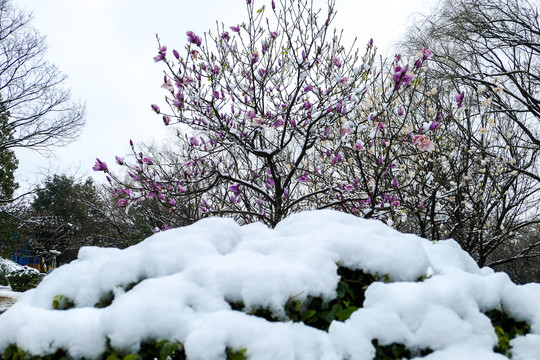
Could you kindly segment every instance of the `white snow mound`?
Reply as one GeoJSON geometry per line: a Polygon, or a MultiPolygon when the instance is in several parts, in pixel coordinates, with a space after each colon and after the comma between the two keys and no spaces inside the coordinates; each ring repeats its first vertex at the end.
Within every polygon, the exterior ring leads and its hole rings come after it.
{"type": "Polygon", "coordinates": [[[223,359],[226,347],[246,350],[247,359],[346,359],[371,360],[375,357],[374,339],[381,344],[401,343],[412,349],[430,348],[434,351],[423,358],[430,360],[457,359],[491,360],[507,358],[492,351],[498,339],[489,318],[482,312],[494,309],[503,310],[518,321],[525,321],[532,326],[530,333],[516,338],[511,342],[514,359],[540,359],[540,284],[514,285],[506,274],[480,268],[453,240],[432,242],[413,235],[400,233],[380,222],[332,211],[312,211],[293,215],[271,230],[261,224],[239,225],[230,219],[210,218],[186,227],[155,234],[141,243],[124,250],[90,247],[82,248],[76,261],[59,268],[46,277],[38,287],[21,295],[19,301],[0,317],[0,353],[12,343],[34,355],[50,354],[61,348],[67,349],[71,358],[98,358],[108,345],[127,353],[136,352],[143,341],[167,339],[183,342],[187,359],[223,359]],[[366,290],[364,305],[343,322],[333,321],[328,332],[292,321],[272,322],[231,308],[231,303],[243,301],[247,309],[268,308],[279,318],[285,316],[283,308],[289,299],[303,300],[310,296],[331,300],[336,297],[338,265],[381,276],[388,274],[390,283],[374,282],[366,290]],[[75,302],[75,309],[53,310],[53,300],[59,294],[75,302]],[[115,300],[108,306],[99,309],[93,306],[112,291],[115,300]],[[419,283],[418,278],[428,275],[427,279],[419,283]]]}

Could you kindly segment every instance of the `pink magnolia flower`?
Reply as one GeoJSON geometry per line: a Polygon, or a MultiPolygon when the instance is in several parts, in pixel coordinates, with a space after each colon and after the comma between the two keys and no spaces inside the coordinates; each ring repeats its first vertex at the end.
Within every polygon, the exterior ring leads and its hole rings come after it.
{"type": "Polygon", "coordinates": [[[229,186],[229,189],[233,194],[238,195],[240,194],[239,188],[240,184],[239,183],[229,186]]]}
{"type": "Polygon", "coordinates": [[[340,136],[342,137],[351,133],[352,131],[352,130],[349,126],[345,125],[340,128],[340,136]]]}
{"type": "Polygon", "coordinates": [[[421,135],[417,135],[413,137],[413,142],[417,147],[420,151],[426,151],[431,152],[435,150],[435,146],[433,142],[427,136],[421,135]]]}
{"type": "Polygon", "coordinates": [[[423,60],[425,60],[432,56],[433,54],[430,50],[424,47],[422,51],[422,56],[423,60]]]}
{"type": "Polygon", "coordinates": [[[302,183],[306,183],[308,180],[308,175],[306,171],[303,175],[298,178],[298,181],[302,183]]]}
{"type": "Polygon", "coordinates": [[[458,108],[461,108],[463,106],[464,94],[465,96],[464,92],[461,92],[461,93],[455,96],[456,101],[458,106],[458,108]]]}
{"type": "Polygon", "coordinates": [[[127,206],[128,202],[125,198],[122,198],[118,200],[118,206],[122,208],[126,206],[127,206]]]}
{"type": "Polygon", "coordinates": [[[165,58],[166,54],[167,48],[166,46],[163,46],[159,49],[158,54],[158,55],[153,58],[155,62],[157,62],[161,61],[165,58]]]}
{"type": "Polygon", "coordinates": [[[163,121],[166,126],[168,126],[170,123],[170,116],[166,115],[163,115],[163,121]]]}
{"type": "Polygon", "coordinates": [[[101,171],[108,172],[108,168],[106,163],[101,161],[99,158],[96,158],[96,162],[94,166],[93,165],[93,170],[96,171],[101,171]]]}
{"type": "Polygon", "coordinates": [[[148,157],[144,157],[143,160],[143,162],[149,165],[153,165],[153,163],[152,159],[148,157]]]}
{"type": "Polygon", "coordinates": [[[192,31],[187,31],[186,34],[188,37],[188,42],[200,46],[202,42],[201,38],[198,36],[192,31]]]}
{"type": "Polygon", "coordinates": [[[260,117],[254,117],[252,120],[252,124],[255,126],[263,126],[264,124],[264,118],[260,117]]]}
{"type": "Polygon", "coordinates": [[[361,141],[358,141],[354,144],[353,149],[357,151],[361,151],[364,150],[364,147],[361,141]]]}

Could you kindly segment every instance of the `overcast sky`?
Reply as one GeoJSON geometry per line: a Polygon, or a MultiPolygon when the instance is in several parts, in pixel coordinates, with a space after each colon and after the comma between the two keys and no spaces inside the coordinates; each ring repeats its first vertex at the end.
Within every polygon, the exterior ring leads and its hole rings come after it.
{"type": "MultiPolygon", "coordinates": [[[[209,29],[215,29],[216,20],[228,26],[243,22],[246,13],[244,0],[152,0],[12,0],[15,7],[34,13],[34,26],[47,37],[49,49],[47,58],[69,77],[68,85],[71,89],[73,98],[86,103],[87,111],[86,125],[77,141],[68,146],[55,150],[55,157],[46,158],[27,150],[16,152],[20,162],[16,176],[21,184],[38,182],[45,175],[60,173],[82,177],[97,175],[96,179],[104,179],[100,174],[93,174],[91,169],[97,156],[113,167],[115,155],[123,155],[129,152],[129,140],[160,143],[167,140],[166,133],[169,129],[164,127],[161,118],[151,111],[150,104],[163,102],[165,91],[161,89],[163,65],[152,60],[157,51],[156,33],[169,48],[183,49],[186,42],[186,31],[192,30],[200,34],[209,29]]],[[[403,33],[412,13],[428,11],[434,0],[337,0],[337,16],[333,26],[343,30],[349,40],[357,36],[361,48],[372,37],[381,52],[385,52],[403,33]]],[[[322,7],[325,1],[314,0],[322,7]]],[[[253,0],[264,4],[271,1],[253,0]]]]}

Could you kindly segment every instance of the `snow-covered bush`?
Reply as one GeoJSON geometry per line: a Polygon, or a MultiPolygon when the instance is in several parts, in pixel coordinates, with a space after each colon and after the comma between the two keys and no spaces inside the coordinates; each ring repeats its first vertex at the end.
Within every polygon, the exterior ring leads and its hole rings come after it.
{"type": "Polygon", "coordinates": [[[506,274],[479,267],[453,240],[432,242],[410,234],[402,234],[380,222],[328,210],[320,210],[292,215],[272,229],[260,223],[240,226],[231,219],[207,218],[187,227],[161,232],[125,250],[88,247],[81,249],[78,260],[61,267],[51,274],[34,290],[26,292],[15,305],[0,317],[0,351],[7,360],[19,356],[61,358],[111,359],[166,358],[169,354],[178,359],[394,359],[398,358],[500,360],[509,356],[520,360],[540,358],[540,284],[514,285],[506,274]]]}
{"type": "Polygon", "coordinates": [[[13,291],[22,292],[36,287],[39,281],[39,271],[33,268],[21,266],[11,261],[0,258],[0,285],[9,285],[13,291]]]}

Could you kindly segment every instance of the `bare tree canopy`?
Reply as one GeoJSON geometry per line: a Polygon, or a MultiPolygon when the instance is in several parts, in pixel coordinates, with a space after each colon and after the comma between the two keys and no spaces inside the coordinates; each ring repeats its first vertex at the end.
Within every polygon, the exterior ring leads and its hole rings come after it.
{"type": "Polygon", "coordinates": [[[493,111],[506,113],[527,136],[528,146],[538,149],[540,142],[539,126],[540,122],[540,28],[538,2],[533,0],[497,0],[491,1],[463,0],[442,0],[433,12],[412,28],[404,44],[416,43],[416,45],[429,46],[434,53],[434,61],[438,63],[441,71],[448,74],[460,83],[484,89],[484,97],[493,103],[493,111]]]}
{"type": "Polygon", "coordinates": [[[70,99],[70,92],[64,86],[67,77],[59,71],[56,67],[45,60],[45,56],[47,47],[43,36],[31,26],[32,17],[14,8],[10,0],[0,0],[0,103],[9,115],[9,120],[4,126],[3,132],[11,134],[11,137],[3,138],[0,144],[0,151],[22,147],[42,151],[53,145],[61,145],[73,140],[84,124],[84,105],[73,103],[70,99]]]}

